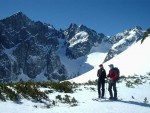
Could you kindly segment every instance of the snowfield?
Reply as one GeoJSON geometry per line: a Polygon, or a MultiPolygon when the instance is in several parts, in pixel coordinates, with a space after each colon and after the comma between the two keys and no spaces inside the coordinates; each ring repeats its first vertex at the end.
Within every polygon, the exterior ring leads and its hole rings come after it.
{"type": "MultiPolygon", "coordinates": [[[[97,98],[98,94],[97,93],[97,85],[81,85],[75,89],[74,88],[74,93],[65,93],[55,92],[48,94],[50,100],[52,100],[56,101],[56,102],[55,106],[51,106],[49,109],[47,106],[48,103],[44,104],[45,103],[34,102],[30,100],[22,99],[20,103],[15,103],[11,101],[4,102],[0,101],[0,113],[150,113],[150,91],[149,93],[150,85],[150,75],[149,75],[145,73],[150,72],[150,53],[148,52],[150,48],[149,43],[150,45],[150,36],[143,42],[145,43],[141,44],[140,41],[119,55],[104,64],[107,74],[108,72],[108,64],[113,64],[120,69],[121,75],[127,76],[131,75],[132,77],[134,74],[143,75],[148,78],[144,79],[140,78],[141,81],[142,79],[142,83],[137,85],[134,85],[134,87],[127,87],[127,81],[124,81],[120,83],[117,83],[118,97],[121,100],[117,101],[109,101],[108,99],[104,99],[99,102],[97,101],[93,101],[92,98],[97,98]],[[73,97],[78,101],[77,106],[71,106],[70,104],[62,103],[58,100],[56,98],[57,95],[61,95],[63,98],[65,95],[69,95],[72,99],[73,97]]],[[[92,54],[88,56],[88,60],[85,62],[93,65],[94,69],[80,76],[73,79],[69,80],[71,82],[82,83],[86,82],[90,80],[96,80],[97,78],[96,76],[98,68],[98,65],[102,63],[98,59],[97,61],[97,57],[101,57],[96,53],[92,53],[92,54]],[[94,59],[94,55],[96,57],[97,63],[94,59]]],[[[109,98],[108,85],[109,84],[106,84],[106,88],[105,95],[106,98],[109,98]]],[[[43,88],[42,88],[39,90],[48,90],[43,88]]]]}
{"type": "MultiPolygon", "coordinates": [[[[97,86],[93,85],[82,85],[77,88],[75,92],[76,93],[68,93],[66,94],[68,95],[75,98],[78,101],[77,106],[72,107],[68,104],[65,104],[58,101],[55,106],[48,108],[47,107],[45,104],[32,102],[28,100],[23,99],[21,103],[15,103],[11,101],[4,102],[0,102],[0,113],[44,113],[48,112],[53,113],[101,113],[99,112],[106,113],[149,113],[150,111],[150,104],[145,104],[144,102],[145,96],[149,102],[150,98],[150,95],[148,91],[146,90],[150,88],[150,81],[142,85],[135,86],[135,88],[129,88],[125,86],[125,83],[119,83],[117,84],[118,92],[118,98],[122,99],[119,101],[112,101],[106,100],[104,99],[99,102],[100,101],[93,101],[92,98],[96,98],[97,96],[97,86]],[[91,89],[93,88],[96,90],[95,91],[91,89]]],[[[54,100],[56,101],[55,97],[58,95],[60,95],[63,97],[66,93],[61,93],[55,92],[51,94],[50,93],[49,98],[54,100]]],[[[105,97],[109,97],[108,91],[106,91],[106,93],[105,97]]]]}

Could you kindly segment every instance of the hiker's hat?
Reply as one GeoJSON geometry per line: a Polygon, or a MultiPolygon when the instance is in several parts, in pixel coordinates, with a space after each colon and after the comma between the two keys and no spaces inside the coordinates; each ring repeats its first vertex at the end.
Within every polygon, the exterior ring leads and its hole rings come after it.
{"type": "Polygon", "coordinates": [[[102,67],[104,65],[100,64],[99,67],[102,67]]]}
{"type": "Polygon", "coordinates": [[[114,67],[114,65],[112,64],[107,65],[110,67],[114,67]]]}

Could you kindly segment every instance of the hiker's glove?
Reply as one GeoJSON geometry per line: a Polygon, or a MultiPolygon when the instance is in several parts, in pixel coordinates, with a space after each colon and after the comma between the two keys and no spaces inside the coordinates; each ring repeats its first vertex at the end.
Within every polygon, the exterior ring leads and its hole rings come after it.
{"type": "Polygon", "coordinates": [[[106,79],[111,80],[110,76],[109,78],[106,79]]]}

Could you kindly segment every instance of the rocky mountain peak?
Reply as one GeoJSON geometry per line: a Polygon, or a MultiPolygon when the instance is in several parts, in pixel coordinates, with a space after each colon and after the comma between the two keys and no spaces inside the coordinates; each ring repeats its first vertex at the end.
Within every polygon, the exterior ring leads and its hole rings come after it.
{"type": "Polygon", "coordinates": [[[143,29],[139,26],[136,26],[132,29],[135,30],[141,30],[143,29]]]}
{"type": "Polygon", "coordinates": [[[102,39],[107,36],[103,35],[105,34],[99,34],[95,31],[83,25],[79,25],[79,26],[76,24],[71,24],[68,29],[67,28],[64,32],[65,38],[66,36],[67,47],[66,54],[69,58],[74,59],[78,58],[79,57],[87,55],[90,51],[92,47],[93,47],[95,43],[101,43],[102,39]]]}
{"type": "Polygon", "coordinates": [[[13,29],[17,31],[23,27],[24,25],[24,27],[32,23],[32,22],[25,14],[21,12],[18,12],[2,20],[0,20],[0,22],[1,22],[8,28],[9,28],[13,29]]]}
{"type": "Polygon", "coordinates": [[[18,12],[12,15],[13,16],[26,16],[23,12],[19,11],[18,12]]]}
{"type": "Polygon", "coordinates": [[[73,29],[78,28],[78,25],[74,23],[71,23],[68,29],[73,29]]]}
{"type": "Polygon", "coordinates": [[[105,62],[109,60],[115,56],[119,54],[124,51],[133,44],[137,42],[137,41],[141,39],[144,33],[144,32],[141,27],[137,26],[131,29],[128,29],[122,32],[121,32],[110,38],[109,39],[109,43],[110,41],[113,45],[109,52],[108,53],[104,61],[105,62]]]}
{"type": "Polygon", "coordinates": [[[136,26],[133,28],[124,30],[123,32],[118,33],[114,36],[109,38],[109,40],[108,41],[113,44],[117,43],[118,42],[123,39],[126,39],[131,38],[129,39],[133,38],[136,38],[137,41],[141,36],[142,34],[143,36],[143,31],[141,27],[137,26],[136,26]]]}

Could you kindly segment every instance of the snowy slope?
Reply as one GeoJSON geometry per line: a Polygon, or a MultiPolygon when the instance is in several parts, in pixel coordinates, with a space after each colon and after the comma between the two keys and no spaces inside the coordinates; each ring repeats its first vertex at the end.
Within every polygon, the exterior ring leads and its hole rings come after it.
{"type": "MultiPolygon", "coordinates": [[[[120,101],[116,101],[102,100],[101,102],[93,101],[92,98],[96,98],[97,96],[97,86],[90,85],[90,86],[81,85],[81,86],[77,88],[75,93],[67,93],[67,94],[68,95],[77,99],[78,103],[78,105],[73,107],[67,104],[58,102],[56,105],[49,108],[48,109],[44,103],[38,103],[23,99],[20,104],[19,102],[18,104],[10,101],[4,102],[0,102],[0,113],[138,113],[149,113],[150,111],[150,104],[144,104],[144,101],[143,103],[145,96],[148,100],[149,101],[150,100],[150,96],[148,91],[146,90],[150,88],[150,87],[149,83],[137,86],[134,88],[127,88],[125,85],[125,83],[118,83],[117,86],[119,98],[123,99],[120,101]],[[94,87],[95,91],[91,90],[92,87],[93,89],[94,87]],[[134,98],[134,99],[132,98],[133,96],[134,98]]],[[[49,94],[50,99],[51,99],[55,100],[55,96],[60,95],[63,97],[65,95],[66,95],[65,93],[53,92],[55,93],[49,94]]],[[[108,91],[106,91],[106,95],[104,95],[108,98],[109,96],[108,91]]]]}
{"type": "Polygon", "coordinates": [[[117,56],[111,60],[105,63],[105,67],[106,66],[109,64],[113,64],[117,67],[119,67],[121,71],[121,75],[125,75],[126,76],[136,74],[143,74],[141,75],[148,73],[146,72],[150,72],[150,52],[149,54],[150,45],[149,47],[150,41],[150,36],[148,37],[147,38],[143,44],[141,44],[141,41],[140,41],[134,45],[130,47],[127,51],[125,51],[121,54],[118,56],[117,56]]]}
{"type": "MultiPolygon", "coordinates": [[[[74,98],[78,101],[77,106],[72,107],[68,104],[57,102],[56,105],[49,108],[46,107],[46,104],[42,103],[35,102],[30,100],[22,99],[23,100],[19,103],[15,103],[11,101],[4,102],[0,101],[0,113],[48,113],[46,112],[53,113],[106,113],[149,113],[150,111],[150,94],[148,90],[149,88],[150,90],[150,78],[147,74],[147,80],[141,84],[140,85],[136,85],[135,88],[130,88],[126,87],[126,85],[125,81],[117,84],[118,96],[121,100],[122,101],[116,101],[102,100],[101,102],[93,101],[92,98],[96,98],[97,96],[97,86],[91,85],[82,85],[77,88],[76,88],[74,93],[53,92],[48,95],[51,100],[55,100],[56,101],[55,97],[60,94],[63,98],[66,94],[74,98]],[[145,97],[147,99],[148,103],[144,103],[144,102],[145,97]],[[94,87],[95,91],[91,89],[94,87]]],[[[121,71],[121,74],[127,74],[137,72],[137,74],[144,74],[149,71],[150,59],[149,61],[150,55],[147,51],[149,49],[150,37],[149,35],[149,39],[148,37],[141,46],[140,42],[139,42],[118,56],[114,58],[110,61],[105,63],[104,65],[108,73],[108,63],[112,63],[119,67],[121,71]],[[124,67],[128,64],[128,66],[124,67]]],[[[98,61],[96,62],[92,62],[92,60],[87,60],[87,63],[93,64],[94,68],[94,69],[82,75],[81,76],[71,80],[71,81],[80,82],[80,83],[96,79],[96,73],[98,68],[98,64],[102,61],[97,60],[99,59],[97,58],[94,59],[98,61]]],[[[106,84],[106,93],[105,97],[109,98],[108,88],[108,84],[106,84]]],[[[93,54],[97,54],[92,52],[90,57],[94,58],[95,55],[91,55],[93,54]]],[[[47,90],[49,89],[44,88],[40,90],[47,90]]],[[[95,57],[99,57],[98,55],[95,57]]],[[[96,50],[96,48],[93,49],[96,50]]]]}
{"type": "MultiPolygon", "coordinates": [[[[120,40],[112,46],[112,49],[115,49],[121,45],[131,46],[133,44],[131,43],[136,43],[136,42],[140,37],[141,39],[141,35],[142,36],[144,31],[140,28],[136,27],[134,28],[129,30],[125,30],[123,33],[119,33],[114,37],[119,37],[117,38],[124,37],[120,39],[122,40],[120,40]]],[[[125,48],[126,47],[120,49],[122,49],[122,52],[125,48]]],[[[128,48],[127,46],[126,48],[128,48]]]]}
{"type": "Polygon", "coordinates": [[[106,57],[104,62],[105,62],[111,59],[127,49],[134,44],[139,40],[142,38],[144,31],[141,27],[135,26],[137,27],[135,27],[132,29],[128,29],[124,31],[119,33],[112,37],[108,39],[110,42],[114,44],[108,53],[106,57]]]}
{"type": "MultiPolygon", "coordinates": [[[[114,66],[119,68],[120,70],[121,75],[125,75],[125,76],[137,74],[143,74],[141,75],[148,73],[146,72],[150,72],[150,53],[148,51],[150,48],[149,46],[150,42],[150,35],[145,41],[142,45],[140,41],[132,46],[122,53],[112,59],[104,64],[104,69],[105,67],[107,74],[109,70],[108,65],[110,64],[114,64],[114,66]]],[[[89,80],[95,80],[97,78],[96,76],[98,68],[99,68],[98,65],[94,67],[94,69],[80,76],[70,80],[71,81],[83,83],[81,82],[87,82],[89,80]]],[[[97,60],[96,62],[100,64],[101,62],[97,60]]],[[[96,58],[98,57],[96,56],[95,56],[96,58]]]]}

